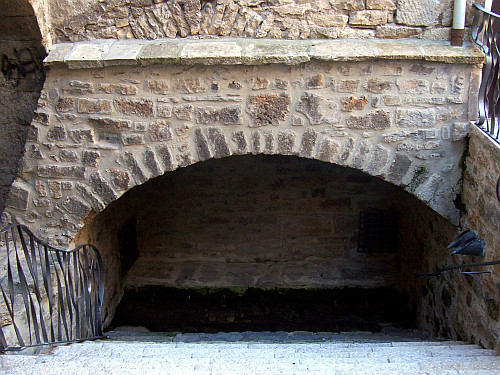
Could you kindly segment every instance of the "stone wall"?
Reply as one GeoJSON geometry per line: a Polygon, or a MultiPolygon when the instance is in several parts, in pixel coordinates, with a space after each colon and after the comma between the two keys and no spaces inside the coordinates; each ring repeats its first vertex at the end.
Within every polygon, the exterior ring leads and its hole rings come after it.
{"type": "Polygon", "coordinates": [[[0,120],[0,212],[3,211],[10,186],[17,173],[17,164],[22,155],[28,127],[31,122],[36,105],[43,83],[44,76],[42,61],[45,56],[45,52],[41,44],[41,37],[33,11],[28,1],[18,1],[14,2],[2,0],[0,4],[0,102],[2,106],[0,120]]]}
{"type": "Polygon", "coordinates": [[[469,88],[475,90],[469,83],[476,75],[474,66],[466,64],[449,64],[418,61],[367,61],[361,62],[311,62],[292,66],[276,65],[248,66],[155,66],[131,69],[127,67],[73,70],[55,66],[49,73],[29,135],[22,169],[13,187],[4,220],[24,222],[38,234],[58,244],[67,244],[94,215],[131,188],[163,173],[200,161],[237,154],[258,153],[292,155],[332,162],[362,170],[406,189],[452,221],[458,222],[458,211],[453,204],[461,174],[460,159],[464,150],[467,130],[469,88]]]}
{"type": "MultiPolygon", "coordinates": [[[[231,37],[300,39],[331,38],[423,38],[448,40],[453,8],[452,0],[308,0],[149,0],[67,1],[53,0],[48,2],[51,19],[51,31],[50,38],[55,43],[106,38],[124,39],[191,38],[208,38],[231,37]]],[[[473,10],[469,1],[467,15],[467,25],[471,23],[473,10]]]]}

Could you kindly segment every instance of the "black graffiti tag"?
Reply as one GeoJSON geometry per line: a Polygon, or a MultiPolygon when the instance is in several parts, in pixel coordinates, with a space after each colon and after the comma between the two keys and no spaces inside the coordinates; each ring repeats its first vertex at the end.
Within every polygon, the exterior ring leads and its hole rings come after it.
{"type": "Polygon", "coordinates": [[[4,76],[14,87],[18,86],[21,78],[25,78],[28,74],[32,74],[38,71],[43,72],[43,67],[41,59],[36,58],[36,53],[30,48],[24,48],[20,50],[14,49],[14,57],[10,58],[5,54],[2,54],[1,61],[1,71],[4,76]]]}

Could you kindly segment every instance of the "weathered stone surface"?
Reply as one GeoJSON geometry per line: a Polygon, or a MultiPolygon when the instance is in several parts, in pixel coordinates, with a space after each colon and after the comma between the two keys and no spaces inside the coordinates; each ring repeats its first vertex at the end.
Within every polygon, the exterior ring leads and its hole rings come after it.
{"type": "Polygon", "coordinates": [[[354,97],[350,96],[352,97],[345,97],[341,102],[342,107],[342,111],[351,112],[349,111],[358,110],[362,110],[368,102],[367,98],[364,96],[362,96],[358,99],[354,97]]]}
{"type": "Polygon", "coordinates": [[[323,75],[319,74],[320,75],[315,75],[307,79],[306,86],[309,89],[318,89],[323,87],[324,86],[324,82],[323,75]]]}
{"type": "Polygon", "coordinates": [[[425,109],[396,109],[396,125],[404,127],[432,127],[436,122],[436,114],[435,109],[431,108],[425,109]]]}
{"type": "Polygon", "coordinates": [[[387,106],[400,106],[402,103],[401,96],[397,95],[384,95],[382,99],[383,99],[383,103],[387,106]]]}
{"type": "Polygon", "coordinates": [[[353,93],[357,91],[358,90],[360,81],[358,80],[351,79],[347,80],[341,80],[338,85],[338,91],[344,93],[353,93]]]}
{"type": "Polygon", "coordinates": [[[107,180],[105,180],[99,171],[94,171],[90,176],[89,182],[90,186],[95,193],[100,196],[105,205],[106,205],[117,199],[117,195],[113,190],[107,180]]]}
{"type": "Polygon", "coordinates": [[[291,102],[289,95],[285,94],[260,94],[262,95],[249,96],[247,103],[247,111],[250,115],[252,119],[251,127],[257,127],[271,125],[278,126],[280,121],[285,120],[289,114],[289,106],[291,102]]]}
{"type": "Polygon", "coordinates": [[[251,133],[251,146],[252,152],[253,154],[257,154],[261,152],[261,139],[260,132],[256,130],[251,133]]]}
{"type": "Polygon", "coordinates": [[[207,91],[206,85],[202,82],[200,78],[181,78],[174,81],[174,90],[179,93],[186,94],[199,93],[207,91]]]}
{"type": "Polygon", "coordinates": [[[330,138],[324,138],[321,142],[319,148],[317,158],[320,160],[327,162],[334,162],[335,158],[337,157],[339,146],[338,142],[330,138]]]}
{"type": "Polygon", "coordinates": [[[7,206],[16,209],[23,210],[27,210],[30,196],[29,190],[27,190],[22,186],[17,184],[13,184],[10,189],[9,196],[7,202],[7,206]]]}
{"type": "Polygon", "coordinates": [[[81,143],[84,141],[91,143],[94,143],[95,139],[94,131],[91,129],[76,129],[72,130],[69,130],[69,137],[73,142],[77,143],[81,143]]]}
{"type": "Polygon", "coordinates": [[[144,153],[143,159],[145,167],[151,172],[152,176],[152,177],[156,177],[162,174],[162,172],[155,155],[154,151],[150,148],[148,147],[144,153]]]}
{"type": "Polygon", "coordinates": [[[411,161],[407,156],[403,154],[397,153],[394,160],[389,169],[387,179],[395,184],[399,184],[403,178],[409,170],[411,165],[411,161]]]}
{"type": "Polygon", "coordinates": [[[163,118],[171,118],[173,114],[173,106],[169,104],[163,103],[158,103],[157,106],[157,116],[163,118]]]}
{"type": "Polygon", "coordinates": [[[118,84],[104,83],[100,83],[97,88],[98,91],[103,92],[109,94],[114,94],[114,93],[122,95],[133,95],[137,94],[138,91],[137,86],[129,84],[118,84]]]}
{"type": "Polygon", "coordinates": [[[371,144],[366,140],[362,140],[358,145],[358,146],[355,151],[353,157],[352,166],[355,168],[359,169],[363,169],[364,166],[371,149],[371,144]]]}
{"type": "Polygon", "coordinates": [[[100,154],[98,151],[90,150],[84,150],[82,154],[82,161],[83,165],[93,167],[98,167],[99,163],[100,154]]]}
{"type": "Polygon", "coordinates": [[[47,135],[47,140],[52,141],[61,141],[65,140],[67,135],[66,132],[65,128],[62,126],[53,126],[48,130],[47,135]]]}
{"type": "Polygon", "coordinates": [[[196,148],[199,160],[203,161],[208,159],[211,158],[211,155],[208,143],[200,128],[196,128],[194,133],[195,135],[195,140],[196,148]]]}
{"type": "Polygon", "coordinates": [[[128,167],[137,184],[141,184],[145,182],[147,179],[144,174],[135,157],[132,152],[124,152],[122,156],[123,160],[128,167]]]}
{"type": "Polygon", "coordinates": [[[361,10],[359,11],[355,11],[350,13],[349,20],[349,25],[366,26],[374,26],[383,25],[388,22],[388,12],[383,10],[361,10]]]}
{"type": "Polygon", "coordinates": [[[78,157],[75,151],[71,150],[61,150],[59,153],[59,157],[60,161],[65,162],[76,162],[78,159],[78,157]]]}
{"type": "Polygon", "coordinates": [[[145,135],[139,134],[121,134],[121,140],[123,145],[126,146],[140,145],[145,143],[144,136],[145,135]]]}
{"type": "Polygon", "coordinates": [[[85,172],[85,167],[79,166],[68,166],[46,165],[42,165],[37,167],[37,176],[45,178],[75,178],[80,179],[84,178],[85,172]]]}
{"type": "Polygon", "coordinates": [[[132,125],[131,121],[127,120],[108,118],[110,117],[97,117],[89,116],[88,120],[90,124],[94,126],[99,129],[112,132],[121,131],[126,131],[131,129],[132,125]]]}
{"type": "Polygon", "coordinates": [[[371,175],[376,176],[380,175],[387,162],[389,155],[389,150],[381,145],[376,145],[373,150],[368,164],[365,170],[371,175]]]}
{"type": "Polygon", "coordinates": [[[422,35],[422,28],[418,27],[399,26],[389,25],[384,25],[382,26],[377,26],[376,30],[376,34],[375,34],[377,38],[386,39],[394,39],[416,37],[422,35]]]}
{"type": "Polygon", "coordinates": [[[194,112],[194,108],[193,105],[189,104],[184,104],[186,105],[178,105],[174,107],[173,108],[173,112],[175,115],[177,119],[181,120],[190,121],[192,118],[194,112]]]}
{"type": "Polygon", "coordinates": [[[123,114],[132,115],[136,115],[142,117],[152,117],[154,113],[153,112],[153,101],[148,99],[136,99],[138,100],[130,99],[115,99],[114,102],[115,107],[123,114]]]}
{"type": "Polygon", "coordinates": [[[278,154],[283,155],[291,155],[295,153],[293,152],[296,139],[296,133],[290,130],[283,130],[278,133],[277,140],[277,150],[278,154]]]}
{"type": "Polygon", "coordinates": [[[392,85],[393,84],[389,81],[383,81],[378,78],[371,78],[373,79],[368,79],[366,83],[363,86],[366,91],[373,93],[379,94],[391,89],[392,85]]]}
{"type": "Polygon", "coordinates": [[[299,152],[299,156],[304,157],[310,158],[312,157],[317,137],[317,135],[316,131],[312,128],[308,128],[304,131],[301,143],[300,151],[299,152]]]}
{"type": "Polygon", "coordinates": [[[407,0],[398,2],[398,5],[396,15],[396,22],[402,24],[412,26],[435,26],[439,21],[439,15],[442,11],[441,4],[437,4],[435,0],[407,0]]]}
{"type": "Polygon", "coordinates": [[[363,116],[357,116],[351,115],[347,120],[347,127],[353,129],[379,130],[389,128],[391,125],[390,113],[383,110],[379,110],[374,112],[369,113],[363,116]]]}
{"type": "Polygon", "coordinates": [[[150,125],[149,132],[150,137],[151,141],[156,142],[171,140],[173,136],[172,137],[172,132],[169,125],[166,121],[160,120],[156,121],[150,125]]]}
{"type": "Polygon", "coordinates": [[[111,177],[111,182],[114,187],[120,190],[128,190],[128,189],[130,185],[130,176],[129,172],[117,169],[107,169],[106,171],[111,177]]]}
{"type": "Polygon", "coordinates": [[[78,98],[78,105],[77,109],[78,113],[90,113],[95,114],[99,113],[106,114],[110,114],[112,111],[111,105],[111,101],[104,99],[98,99],[78,98]]]}
{"type": "Polygon", "coordinates": [[[57,112],[64,113],[74,111],[76,107],[75,104],[75,99],[73,98],[68,97],[64,98],[59,98],[55,108],[57,112]]]}
{"type": "Polygon", "coordinates": [[[242,123],[241,109],[241,105],[230,105],[232,106],[221,107],[223,108],[211,107],[200,107],[196,108],[195,113],[195,117],[196,123],[201,124],[212,124],[235,125],[242,123]]]}
{"type": "Polygon", "coordinates": [[[93,193],[90,190],[87,186],[81,183],[76,183],[76,188],[87,201],[91,204],[92,208],[96,213],[101,211],[103,210],[105,206],[103,202],[93,193]]]}
{"type": "Polygon", "coordinates": [[[368,9],[389,10],[396,10],[396,0],[366,0],[366,8],[368,9]]]}
{"type": "Polygon", "coordinates": [[[421,94],[428,93],[430,84],[428,80],[418,79],[398,79],[396,83],[399,89],[400,93],[405,94],[421,94]]]}
{"type": "Polygon", "coordinates": [[[451,131],[452,135],[452,140],[454,141],[458,141],[463,139],[468,136],[470,126],[468,122],[464,122],[462,123],[453,123],[451,131]]]}
{"type": "Polygon", "coordinates": [[[209,127],[207,130],[207,137],[212,146],[214,158],[226,157],[231,155],[224,133],[219,129],[215,127],[209,127]]]}
{"type": "Polygon", "coordinates": [[[317,125],[322,123],[326,123],[330,124],[339,122],[341,117],[338,105],[335,101],[321,97],[321,96],[306,92],[301,97],[297,103],[296,110],[304,114],[309,120],[312,125],[317,125]]]}
{"type": "Polygon", "coordinates": [[[269,130],[267,130],[262,132],[264,137],[264,148],[263,152],[266,154],[274,154],[275,146],[275,138],[273,132],[269,130]]]}
{"type": "Polygon", "coordinates": [[[72,214],[81,221],[87,215],[90,210],[90,207],[75,196],[74,195],[68,197],[64,199],[62,203],[62,207],[68,212],[72,214]]]}
{"type": "Polygon", "coordinates": [[[152,93],[160,95],[165,95],[169,93],[170,91],[170,85],[168,81],[166,80],[161,80],[158,79],[154,80],[148,80],[146,83],[146,89],[150,90],[152,93]]]}
{"type": "Polygon", "coordinates": [[[158,146],[157,147],[157,153],[163,165],[165,171],[171,171],[175,169],[175,165],[174,165],[172,156],[168,147],[166,144],[162,144],[158,146]]]}
{"type": "Polygon", "coordinates": [[[241,130],[232,133],[231,136],[232,140],[235,142],[236,146],[235,154],[245,154],[247,151],[247,141],[245,135],[245,133],[241,130]]]}

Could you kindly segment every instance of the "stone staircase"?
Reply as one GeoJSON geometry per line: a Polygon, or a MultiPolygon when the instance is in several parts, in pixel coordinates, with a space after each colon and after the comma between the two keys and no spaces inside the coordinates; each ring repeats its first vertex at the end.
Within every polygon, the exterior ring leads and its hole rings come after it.
{"type": "Polygon", "coordinates": [[[8,353],[0,356],[0,374],[66,375],[127,374],[194,374],[198,375],[235,374],[319,374],[351,375],[372,374],[430,374],[434,375],[485,374],[500,374],[500,359],[492,351],[459,342],[428,339],[409,331],[378,333],[358,332],[354,333],[258,332],[203,334],[165,334],[141,332],[134,330],[110,331],[110,339],[52,347],[26,349],[19,353],[8,353]]]}

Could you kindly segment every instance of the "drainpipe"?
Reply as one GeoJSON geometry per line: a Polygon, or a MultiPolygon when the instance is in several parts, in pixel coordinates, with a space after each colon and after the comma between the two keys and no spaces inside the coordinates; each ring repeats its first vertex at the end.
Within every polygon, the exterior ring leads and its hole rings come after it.
{"type": "Polygon", "coordinates": [[[451,34],[451,45],[454,46],[461,47],[463,44],[463,40],[465,32],[465,22],[466,4],[466,0],[454,0],[453,19],[451,34]]]}

